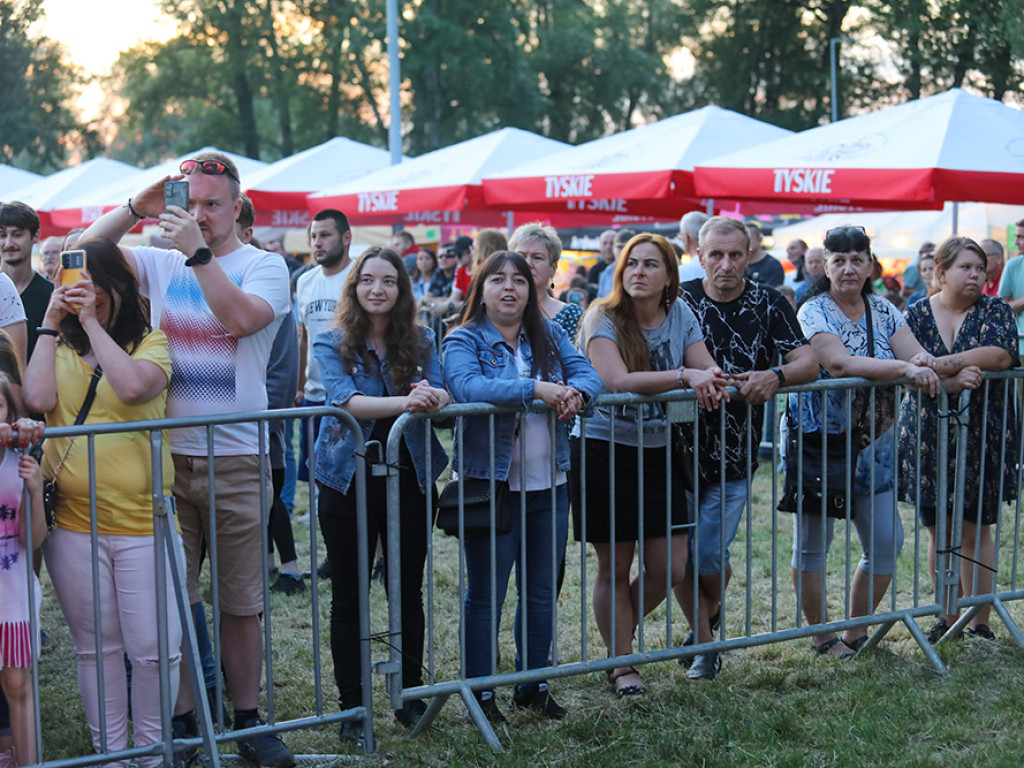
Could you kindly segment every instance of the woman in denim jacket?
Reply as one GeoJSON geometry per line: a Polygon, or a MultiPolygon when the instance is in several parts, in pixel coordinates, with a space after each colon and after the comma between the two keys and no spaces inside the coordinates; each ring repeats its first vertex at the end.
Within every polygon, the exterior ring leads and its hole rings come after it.
{"type": "MultiPolygon", "coordinates": [[[[497,628],[512,566],[516,565],[518,594],[515,637],[517,670],[548,666],[552,642],[556,580],[565,548],[568,523],[568,501],[565,472],[569,469],[568,434],[564,425],[555,424],[553,446],[548,414],[514,414],[494,416],[494,443],[491,447],[487,416],[468,417],[456,436],[454,468],[468,477],[490,478],[492,452],[495,480],[509,482],[512,527],[509,533],[494,536],[494,562],[491,558],[492,537],[466,538],[463,542],[468,572],[463,633],[465,644],[464,673],[467,678],[494,674],[497,628]],[[525,494],[525,517],[521,513],[521,493],[525,494]],[[552,479],[552,450],[557,471],[552,479]],[[492,614],[492,597],[497,610],[492,614]]],[[[602,385],[594,369],[574,347],[563,330],[542,316],[532,275],[524,258],[504,250],[489,257],[473,281],[461,324],[443,340],[443,364],[448,387],[458,402],[484,402],[523,409],[539,398],[565,423],[582,410],[602,385]]],[[[548,717],[561,718],[566,713],[548,693],[545,682],[517,686],[512,702],[515,709],[533,709],[548,717]]],[[[491,690],[476,694],[489,721],[504,722],[491,690]]]]}
{"type": "MultiPolygon", "coordinates": [[[[389,249],[372,248],[361,256],[346,279],[333,328],[317,336],[312,347],[331,404],[358,418],[366,451],[366,480],[367,539],[371,558],[378,535],[387,546],[386,475],[373,473],[373,464],[384,462],[383,450],[395,419],[403,413],[436,412],[451,400],[444,388],[432,332],[416,323],[416,307],[408,275],[399,256],[389,249]]],[[[362,705],[359,659],[358,585],[355,495],[353,485],[356,442],[351,430],[337,418],[327,417],[322,421],[316,447],[319,519],[332,569],[331,648],[342,710],[362,705]]],[[[404,428],[399,460],[401,512],[401,606],[403,626],[403,686],[421,686],[424,631],[422,580],[436,491],[433,484],[447,465],[447,458],[427,420],[413,420],[404,428]],[[430,439],[429,476],[426,450],[428,429],[430,439]],[[429,489],[432,499],[428,509],[426,495],[429,489]]],[[[414,725],[426,707],[421,700],[410,700],[395,715],[404,725],[414,725]]],[[[362,731],[361,723],[348,721],[341,726],[341,740],[358,741],[362,731]]]]}

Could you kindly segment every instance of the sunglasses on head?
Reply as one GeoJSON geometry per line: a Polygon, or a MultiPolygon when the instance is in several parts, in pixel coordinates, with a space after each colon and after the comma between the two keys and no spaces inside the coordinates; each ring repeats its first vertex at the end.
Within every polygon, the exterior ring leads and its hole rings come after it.
{"type": "Polygon", "coordinates": [[[846,232],[858,233],[866,235],[866,228],[862,226],[850,225],[852,226],[843,226],[834,228],[827,231],[825,237],[828,238],[834,236],[840,236],[846,232]]]}
{"type": "Polygon", "coordinates": [[[182,162],[179,169],[182,174],[189,175],[200,173],[207,175],[227,175],[239,184],[240,182],[236,175],[223,162],[216,160],[203,160],[189,159],[182,162]]]}

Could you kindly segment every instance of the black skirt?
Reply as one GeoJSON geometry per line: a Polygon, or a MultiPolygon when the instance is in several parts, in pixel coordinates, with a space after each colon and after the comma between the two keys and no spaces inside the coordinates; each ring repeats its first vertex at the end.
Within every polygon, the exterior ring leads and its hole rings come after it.
{"type": "MultiPolygon", "coordinates": [[[[640,538],[640,478],[639,464],[640,450],[636,447],[587,438],[586,443],[586,528],[584,532],[581,439],[570,440],[572,469],[569,474],[569,488],[575,540],[599,543],[635,541],[640,538]],[[614,497],[611,488],[611,449],[614,449],[614,497]],[[615,502],[615,528],[613,537],[611,522],[613,497],[615,502]]],[[[648,539],[689,533],[690,517],[682,473],[668,464],[666,447],[643,449],[643,538],[648,539]],[[669,470],[671,474],[671,496],[667,487],[669,470]]]]}

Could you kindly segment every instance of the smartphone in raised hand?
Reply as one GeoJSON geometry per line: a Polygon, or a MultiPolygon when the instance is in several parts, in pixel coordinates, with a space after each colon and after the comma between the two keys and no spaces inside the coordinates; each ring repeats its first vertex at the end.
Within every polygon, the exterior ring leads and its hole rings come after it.
{"type": "Polygon", "coordinates": [[[87,254],[85,250],[71,250],[63,251],[60,256],[62,272],[61,275],[61,285],[71,285],[83,279],[83,273],[87,268],[87,254]]]}
{"type": "Polygon", "coordinates": [[[189,208],[189,182],[186,180],[166,181],[164,185],[164,210],[166,211],[170,205],[178,206],[187,212],[189,208]]]}

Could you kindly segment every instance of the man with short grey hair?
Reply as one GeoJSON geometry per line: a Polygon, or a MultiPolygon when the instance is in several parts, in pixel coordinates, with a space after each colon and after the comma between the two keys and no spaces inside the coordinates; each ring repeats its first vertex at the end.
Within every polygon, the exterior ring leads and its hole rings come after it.
{"type": "Polygon", "coordinates": [[[695,279],[704,279],[705,273],[698,256],[699,234],[701,227],[710,218],[707,214],[697,211],[692,211],[681,216],[679,228],[679,238],[685,253],[681,260],[679,271],[679,279],[680,283],[695,279]]]}
{"type": "Polygon", "coordinates": [[[1004,266],[1004,250],[1002,244],[992,239],[984,239],[979,243],[986,255],[986,281],[983,287],[983,294],[990,296],[998,296],[999,285],[1004,266]]]}

